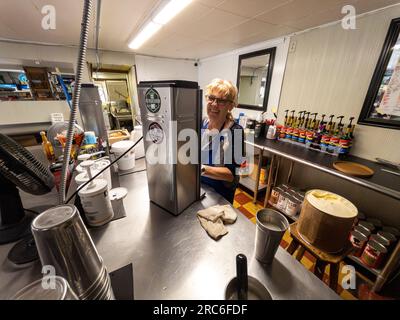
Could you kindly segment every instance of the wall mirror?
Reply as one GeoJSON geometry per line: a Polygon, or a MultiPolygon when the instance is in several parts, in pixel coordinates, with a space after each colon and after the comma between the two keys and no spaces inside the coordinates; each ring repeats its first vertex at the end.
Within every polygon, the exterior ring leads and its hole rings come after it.
{"type": "Polygon", "coordinates": [[[261,111],[266,111],[267,109],[269,93],[274,65],[276,47],[245,54],[239,56],[237,86],[239,92],[238,96],[239,108],[256,110],[261,111]]]}
{"type": "Polygon", "coordinates": [[[400,129],[400,36],[400,17],[392,21],[380,56],[368,90],[367,94],[358,122],[362,124],[396,129],[400,129]]]}

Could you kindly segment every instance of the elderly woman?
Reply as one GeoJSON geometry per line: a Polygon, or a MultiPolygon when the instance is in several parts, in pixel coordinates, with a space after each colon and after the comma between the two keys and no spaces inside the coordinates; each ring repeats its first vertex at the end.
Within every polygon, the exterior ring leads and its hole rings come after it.
{"type": "Polygon", "coordinates": [[[201,182],[211,186],[229,202],[233,203],[235,191],[238,184],[239,178],[237,170],[241,164],[244,146],[244,137],[243,128],[234,122],[231,112],[233,108],[237,106],[238,96],[238,92],[236,88],[230,81],[218,79],[214,79],[206,88],[207,118],[203,119],[202,130],[202,145],[201,143],[202,173],[201,182]]]}

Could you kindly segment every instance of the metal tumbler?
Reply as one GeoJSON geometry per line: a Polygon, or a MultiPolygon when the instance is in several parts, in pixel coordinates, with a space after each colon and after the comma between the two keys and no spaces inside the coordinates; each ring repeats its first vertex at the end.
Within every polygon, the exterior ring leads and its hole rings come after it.
{"type": "Polygon", "coordinates": [[[72,205],[60,205],[45,211],[35,218],[32,223],[32,231],[40,258],[42,265],[46,265],[53,266],[57,275],[64,277],[68,282],[75,293],[81,298],[87,296],[88,293],[104,274],[105,268],[102,261],[82,220],[76,207],[72,205]]]}
{"type": "Polygon", "coordinates": [[[46,280],[39,279],[28,285],[17,292],[10,300],[79,300],[75,293],[73,292],[68,283],[65,279],[59,276],[54,276],[46,280]],[[49,283],[52,282],[52,285],[49,283]]]}
{"type": "Polygon", "coordinates": [[[256,230],[255,249],[255,253],[256,259],[262,263],[266,264],[270,264],[273,260],[280,243],[285,232],[289,227],[289,223],[287,219],[280,213],[274,210],[270,209],[262,209],[257,212],[256,219],[256,230]]]}

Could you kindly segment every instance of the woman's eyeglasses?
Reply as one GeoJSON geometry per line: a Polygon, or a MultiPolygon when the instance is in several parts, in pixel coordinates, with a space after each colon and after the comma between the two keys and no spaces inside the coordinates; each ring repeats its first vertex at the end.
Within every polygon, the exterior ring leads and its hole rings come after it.
{"type": "Polygon", "coordinates": [[[222,106],[226,106],[231,103],[233,102],[233,101],[225,99],[221,99],[211,95],[206,95],[206,99],[208,103],[212,103],[216,102],[218,106],[219,105],[222,106]]]}

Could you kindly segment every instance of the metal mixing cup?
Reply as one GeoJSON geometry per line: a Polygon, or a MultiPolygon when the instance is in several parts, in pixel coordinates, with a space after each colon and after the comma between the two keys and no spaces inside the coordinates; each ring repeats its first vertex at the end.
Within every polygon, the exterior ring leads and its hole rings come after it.
{"type": "Polygon", "coordinates": [[[55,267],[55,274],[64,277],[68,282],[73,290],[80,298],[85,295],[104,271],[104,267],[102,261],[82,220],[76,207],[72,205],[60,205],[45,211],[35,218],[32,223],[32,231],[40,258],[41,262],[43,266],[47,265],[55,267]]]}
{"type": "Polygon", "coordinates": [[[17,292],[10,300],[79,300],[75,293],[73,292],[68,283],[64,278],[58,276],[54,276],[51,280],[53,281],[53,286],[47,286],[49,287],[43,285],[43,279],[39,279],[28,285],[17,292]]]}
{"type": "Polygon", "coordinates": [[[256,259],[262,263],[266,264],[270,264],[273,260],[282,238],[284,233],[289,227],[289,223],[287,219],[280,213],[274,210],[270,209],[262,209],[257,212],[256,219],[255,253],[256,259]]]}

